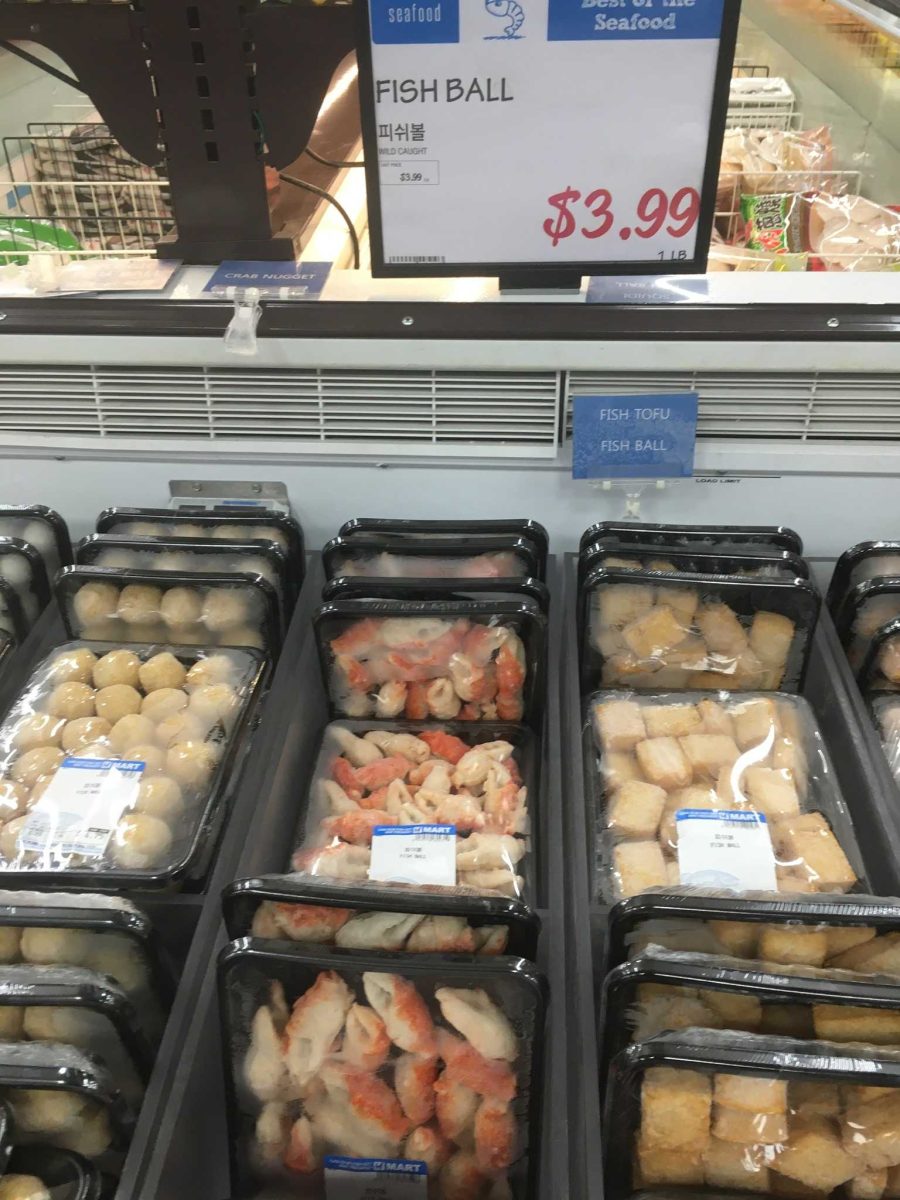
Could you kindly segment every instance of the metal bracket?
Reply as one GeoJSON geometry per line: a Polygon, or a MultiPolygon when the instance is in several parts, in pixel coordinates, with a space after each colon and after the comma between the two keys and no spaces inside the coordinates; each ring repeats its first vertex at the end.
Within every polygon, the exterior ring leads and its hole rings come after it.
{"type": "Polygon", "coordinates": [[[220,508],[259,507],[291,514],[291,507],[286,484],[278,481],[253,481],[176,479],[169,481],[170,507],[174,509],[193,509],[199,511],[220,508]]]}

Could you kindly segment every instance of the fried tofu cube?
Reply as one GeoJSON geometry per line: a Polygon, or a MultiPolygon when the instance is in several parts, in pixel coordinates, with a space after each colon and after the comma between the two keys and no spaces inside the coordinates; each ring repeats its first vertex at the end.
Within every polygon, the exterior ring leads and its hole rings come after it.
{"type": "Polygon", "coordinates": [[[676,573],[678,569],[671,561],[663,559],[650,559],[647,563],[646,570],[667,573],[676,573]]]}
{"type": "Polygon", "coordinates": [[[701,718],[696,706],[689,704],[670,704],[666,705],[647,705],[642,708],[647,737],[652,738],[666,736],[679,737],[690,733],[701,726],[701,718]]]}
{"type": "Polygon", "coordinates": [[[816,1038],[841,1042],[865,1042],[877,1045],[900,1045],[900,1011],[857,1006],[829,1005],[813,1005],[813,1018],[816,1038]]]}
{"type": "Polygon", "coordinates": [[[718,734],[733,737],[735,732],[732,718],[728,711],[720,704],[711,700],[703,699],[696,706],[702,722],[702,732],[713,734],[718,734]]]}
{"type": "Polygon", "coordinates": [[[609,752],[601,758],[601,769],[604,782],[608,791],[615,791],[629,781],[643,779],[636,757],[632,754],[625,752],[609,752]]]}
{"type": "Polygon", "coordinates": [[[702,1184],[704,1176],[702,1150],[663,1149],[645,1140],[642,1132],[637,1144],[638,1174],[637,1186],[668,1185],[680,1185],[689,1186],[702,1184]]]}
{"type": "Polygon", "coordinates": [[[592,631],[592,642],[606,661],[626,651],[625,643],[620,629],[597,625],[592,631]]]}
{"type": "Polygon", "coordinates": [[[726,992],[721,990],[701,989],[699,994],[701,999],[720,1019],[723,1028],[739,1031],[754,1032],[759,1030],[762,1018],[762,1006],[758,997],[726,992]]]}
{"type": "Polygon", "coordinates": [[[759,1114],[774,1114],[785,1113],[787,1106],[787,1081],[758,1076],[738,1075],[719,1073],[714,1076],[714,1104],[730,1109],[759,1114]]]}
{"type": "Polygon", "coordinates": [[[791,1198],[791,1200],[826,1200],[828,1193],[816,1188],[812,1188],[788,1177],[771,1171],[769,1178],[770,1193],[774,1196],[791,1198]]]}
{"type": "Polygon", "coordinates": [[[712,1092],[709,1078],[700,1072],[662,1067],[649,1068],[644,1074],[641,1089],[641,1136],[648,1146],[694,1152],[703,1150],[708,1143],[712,1092]]]}
{"type": "Polygon", "coordinates": [[[694,1027],[707,1028],[721,1028],[722,1024],[716,1015],[698,999],[688,995],[681,997],[657,998],[642,1002],[634,1017],[633,1040],[641,1040],[665,1030],[685,1029],[694,1027]]]}
{"type": "Polygon", "coordinates": [[[868,973],[900,973],[900,933],[888,933],[833,956],[828,965],[840,968],[868,973]]]}
{"type": "Polygon", "coordinates": [[[769,1175],[764,1154],[760,1153],[758,1148],[712,1138],[707,1146],[703,1156],[705,1176],[707,1186],[767,1193],[769,1189],[769,1175]]]}
{"type": "Polygon", "coordinates": [[[814,883],[803,870],[791,868],[785,868],[776,864],[776,888],[779,892],[799,895],[804,894],[811,894],[819,890],[814,883]]]}
{"type": "Polygon", "coordinates": [[[716,602],[702,605],[696,612],[695,622],[710,651],[731,659],[736,659],[748,644],[748,636],[733,610],[725,604],[716,602]]]}
{"type": "Polygon", "coordinates": [[[731,686],[737,689],[748,690],[765,688],[766,676],[766,669],[749,646],[741,652],[734,662],[731,686]]]}
{"type": "Polygon", "coordinates": [[[767,1034],[801,1038],[811,1038],[813,1033],[811,1013],[808,1006],[796,1005],[764,1005],[760,1031],[767,1034]]]}
{"type": "Polygon", "coordinates": [[[635,749],[639,766],[645,777],[651,782],[663,788],[667,791],[686,786],[691,783],[692,773],[690,765],[677,739],[669,737],[647,739],[638,743],[635,749]]]}
{"type": "Polygon", "coordinates": [[[776,706],[771,699],[755,699],[742,704],[732,711],[735,728],[735,740],[742,751],[758,746],[767,740],[773,738],[778,729],[776,706]]]}
{"type": "Polygon", "coordinates": [[[900,1090],[893,1089],[891,1094],[881,1096],[865,1103],[848,1103],[842,1123],[842,1139],[845,1150],[860,1164],[873,1170],[900,1165],[900,1090]]]}
{"type": "Polygon", "coordinates": [[[789,1084],[789,1102],[791,1110],[805,1117],[810,1116],[837,1117],[840,1113],[842,1107],[840,1090],[837,1084],[796,1080],[789,1084]]]}
{"type": "Polygon", "coordinates": [[[800,811],[800,802],[793,780],[788,772],[766,767],[752,766],[745,770],[742,783],[744,791],[754,809],[762,812],[769,818],[798,815],[800,811]]]}
{"type": "Polygon", "coordinates": [[[651,839],[656,836],[663,810],[667,801],[667,793],[656,785],[640,781],[628,781],[615,792],[607,811],[607,825],[621,837],[640,839],[651,839]]]}
{"type": "Polygon", "coordinates": [[[830,926],[825,929],[827,941],[827,947],[826,962],[830,962],[832,958],[849,950],[856,946],[860,946],[872,941],[876,935],[876,929],[869,927],[862,927],[852,926],[848,927],[836,926],[830,926]]]}
{"type": "Polygon", "coordinates": [[[764,961],[775,964],[802,965],[816,967],[821,967],[824,963],[827,950],[827,935],[821,927],[809,927],[793,924],[773,924],[763,926],[758,945],[758,957],[764,961]]]}
{"type": "Polygon", "coordinates": [[[856,883],[857,878],[845,854],[824,817],[819,813],[809,813],[776,821],[772,831],[773,842],[779,861],[806,876],[816,891],[846,891],[856,883]]]}
{"type": "Polygon", "coordinates": [[[634,621],[650,610],[653,605],[654,588],[645,585],[616,583],[602,586],[596,594],[596,612],[600,626],[620,628],[634,621]]]}
{"type": "Polygon", "coordinates": [[[683,640],[667,652],[665,658],[666,663],[672,667],[681,667],[687,672],[699,672],[706,669],[709,659],[706,644],[698,634],[688,633],[683,640]]]}
{"type": "Polygon", "coordinates": [[[808,1187],[827,1193],[854,1177],[859,1172],[860,1164],[844,1147],[829,1121],[821,1116],[794,1122],[789,1141],[770,1162],[771,1169],[808,1187]]]}
{"type": "Polygon", "coordinates": [[[633,701],[623,700],[612,700],[596,705],[593,713],[596,733],[603,751],[630,751],[647,736],[640,704],[633,701]]]}
{"type": "Polygon", "coordinates": [[[723,767],[730,766],[738,759],[740,752],[733,739],[725,735],[697,733],[680,737],[679,742],[695,778],[707,778],[715,780],[723,767]]]}
{"type": "Polygon", "coordinates": [[[751,623],[749,634],[750,646],[756,656],[767,668],[782,668],[786,663],[795,631],[795,623],[783,614],[761,611],[756,613],[751,623]]]}
{"type": "Polygon", "coordinates": [[[626,625],[622,632],[627,647],[639,660],[654,659],[665,659],[666,652],[684,639],[689,631],[670,608],[658,605],[636,620],[626,625]]]}
{"type": "Polygon", "coordinates": [[[729,1108],[716,1104],[713,1111],[712,1131],[714,1136],[723,1140],[748,1145],[777,1145],[787,1140],[789,1132],[787,1115],[783,1113],[759,1113],[729,1108]]]}
{"type": "Polygon", "coordinates": [[[699,602],[699,596],[696,590],[692,588],[669,586],[662,586],[656,589],[656,604],[670,608],[684,628],[691,627],[699,602]]]}
{"type": "Polygon", "coordinates": [[[634,687],[647,687],[653,685],[649,682],[643,682],[648,679],[648,663],[640,661],[626,649],[606,659],[603,664],[601,675],[603,685],[612,685],[627,684],[634,687]]]}
{"type": "Polygon", "coordinates": [[[664,852],[673,853],[677,850],[677,812],[683,809],[698,809],[713,811],[721,807],[717,797],[711,789],[700,786],[692,786],[687,788],[679,789],[669,795],[662,814],[658,832],[659,840],[664,852]]]}
{"type": "Polygon", "coordinates": [[[867,1169],[856,1176],[848,1183],[848,1193],[852,1200],[880,1200],[886,1189],[888,1178],[888,1168],[877,1170],[867,1169]]]}
{"type": "Polygon", "coordinates": [[[649,888],[665,886],[668,882],[665,859],[658,843],[654,841],[636,841],[634,842],[621,842],[614,847],[613,856],[613,865],[618,887],[619,894],[623,897],[639,894],[649,888]]]}
{"type": "Polygon", "coordinates": [[[800,744],[791,738],[782,736],[775,738],[770,757],[771,765],[773,769],[789,771],[794,781],[799,794],[804,797],[808,788],[808,766],[805,752],[800,744]]]}
{"type": "Polygon", "coordinates": [[[726,953],[734,957],[751,958],[756,956],[760,927],[757,923],[749,921],[720,921],[709,921],[710,929],[726,953]]]}

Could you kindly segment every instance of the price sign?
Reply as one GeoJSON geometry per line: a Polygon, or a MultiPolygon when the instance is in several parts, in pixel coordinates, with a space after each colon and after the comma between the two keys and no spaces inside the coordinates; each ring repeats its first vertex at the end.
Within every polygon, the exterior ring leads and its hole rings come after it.
{"type": "Polygon", "coordinates": [[[378,276],[534,273],[546,270],[574,275],[703,272],[711,229],[739,0],[367,0],[361,6],[360,73],[373,271],[378,276]]]}

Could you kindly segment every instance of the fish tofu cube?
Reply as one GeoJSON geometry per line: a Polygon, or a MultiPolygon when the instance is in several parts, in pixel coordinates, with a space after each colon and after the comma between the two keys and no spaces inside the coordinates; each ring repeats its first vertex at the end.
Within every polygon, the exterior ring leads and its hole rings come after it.
{"type": "Polygon", "coordinates": [[[807,1039],[813,1037],[813,1032],[811,1014],[808,1007],[797,1005],[765,1005],[763,1011],[760,1032],[781,1036],[794,1037],[807,1039]]]}
{"type": "Polygon", "coordinates": [[[691,767],[678,741],[670,736],[648,739],[638,743],[635,750],[640,768],[647,779],[668,791],[691,784],[692,776],[691,767]]]}
{"type": "Polygon", "coordinates": [[[708,651],[705,643],[699,635],[689,633],[681,642],[666,652],[665,660],[670,668],[681,667],[685,673],[702,671],[706,669],[709,661],[708,651]]]}
{"type": "Polygon", "coordinates": [[[759,941],[758,957],[764,961],[776,964],[801,965],[816,967],[823,966],[827,950],[827,935],[822,928],[774,924],[763,926],[759,941]]]}
{"type": "Polygon", "coordinates": [[[696,613],[695,622],[711,652],[731,658],[735,660],[748,645],[748,637],[746,632],[732,609],[723,603],[709,603],[701,606],[696,613]]]}
{"type": "Polygon", "coordinates": [[[663,1149],[644,1140],[643,1130],[637,1146],[639,1185],[699,1185],[703,1183],[704,1174],[702,1150],[663,1149]]]}
{"type": "Polygon", "coordinates": [[[787,1081],[755,1076],[734,1075],[722,1073],[714,1076],[714,1099],[717,1106],[723,1106],[730,1109],[761,1114],[772,1114],[785,1113],[787,1106],[787,1081]]]}
{"type": "Polygon", "coordinates": [[[608,826],[623,838],[651,839],[656,836],[663,810],[667,800],[667,793],[656,785],[640,781],[629,781],[617,790],[607,810],[608,826]]]}
{"type": "Polygon", "coordinates": [[[789,1101],[792,1112],[802,1112],[805,1116],[816,1115],[828,1117],[836,1117],[840,1114],[842,1106],[839,1086],[835,1084],[799,1081],[789,1083],[789,1101]]]}
{"type": "Polygon", "coordinates": [[[808,878],[817,891],[846,891],[856,883],[856,875],[824,817],[817,812],[777,821],[774,828],[773,838],[778,858],[787,865],[793,865],[808,878]]]}
{"type": "Polygon", "coordinates": [[[726,953],[735,957],[747,958],[756,956],[759,937],[760,927],[757,923],[749,921],[719,921],[709,921],[709,928],[726,953]]]}
{"type": "Polygon", "coordinates": [[[742,704],[733,711],[735,730],[735,739],[741,750],[758,746],[772,736],[772,731],[777,731],[778,727],[776,706],[771,699],[756,699],[742,704]]]}
{"type": "Polygon", "coordinates": [[[630,780],[641,780],[643,777],[634,755],[626,752],[610,752],[602,756],[600,765],[603,779],[608,791],[614,791],[630,780]]]}
{"type": "Polygon", "coordinates": [[[843,1147],[857,1163],[874,1170],[900,1165],[900,1091],[894,1090],[894,1094],[886,1095],[863,1104],[847,1104],[842,1126],[843,1147]]]}
{"type": "Polygon", "coordinates": [[[820,1117],[812,1117],[801,1122],[795,1122],[791,1132],[790,1140],[770,1162],[771,1169],[806,1186],[828,1193],[859,1173],[860,1164],[844,1147],[829,1121],[820,1117]]]}
{"type": "Polygon", "coordinates": [[[668,736],[679,737],[697,730],[701,724],[701,718],[696,706],[688,704],[671,704],[669,705],[647,705],[643,707],[643,715],[647,736],[651,738],[668,736]]]}
{"type": "Polygon", "coordinates": [[[888,1180],[888,1168],[877,1170],[865,1170],[853,1178],[848,1185],[848,1193],[852,1200],[880,1200],[885,1190],[888,1180]]]}
{"type": "Polygon", "coordinates": [[[765,767],[753,766],[747,768],[743,776],[743,788],[753,807],[772,819],[799,814],[800,810],[799,797],[792,778],[788,772],[765,767]]]}
{"type": "Polygon", "coordinates": [[[819,890],[816,885],[802,868],[785,868],[776,864],[776,890],[783,893],[806,894],[811,894],[819,890]]]}
{"type": "Polygon", "coordinates": [[[900,1011],[868,1007],[833,1005],[813,1005],[813,1019],[816,1038],[841,1042],[857,1041],[880,1045],[900,1045],[900,1011]]]}
{"type": "Polygon", "coordinates": [[[664,658],[667,651],[683,640],[689,631],[670,608],[662,606],[653,609],[623,629],[623,638],[629,650],[639,659],[664,658]]]}
{"type": "Polygon", "coordinates": [[[707,1146],[703,1156],[705,1176],[707,1186],[767,1193],[769,1189],[769,1175],[764,1154],[754,1147],[721,1140],[713,1137],[707,1146]]]}
{"type": "Polygon", "coordinates": [[[762,1019],[762,1006],[758,997],[744,995],[709,989],[700,989],[700,998],[721,1020],[723,1028],[740,1031],[753,1032],[759,1030],[762,1019]]]}
{"type": "Polygon", "coordinates": [[[640,705],[633,701],[617,700],[604,702],[597,705],[594,710],[595,729],[604,752],[633,750],[637,743],[645,739],[647,735],[640,705]]]}
{"type": "Polygon", "coordinates": [[[658,843],[654,841],[619,842],[615,847],[613,854],[613,866],[617,881],[619,894],[623,897],[639,894],[649,888],[665,886],[668,882],[665,859],[658,843]]]}
{"type": "Polygon", "coordinates": [[[776,737],[770,757],[772,768],[789,771],[795,783],[799,794],[803,795],[807,792],[808,774],[808,766],[805,753],[801,745],[793,739],[788,737],[776,737]]]}
{"type": "Polygon", "coordinates": [[[853,926],[847,927],[835,926],[825,928],[827,943],[827,952],[826,961],[839,954],[872,941],[876,936],[876,929],[869,927],[859,927],[853,926]]]}
{"type": "Polygon", "coordinates": [[[723,1140],[748,1145],[774,1145],[784,1142],[789,1135],[787,1115],[783,1113],[758,1113],[728,1108],[717,1104],[714,1109],[712,1131],[714,1136],[723,1140]]]}
{"type": "Polygon", "coordinates": [[[795,630],[795,623],[784,615],[770,612],[757,612],[752,620],[749,632],[749,641],[751,649],[760,661],[769,668],[782,668],[787,660],[795,630]]]}
{"type": "Polygon", "coordinates": [[[838,954],[830,958],[829,965],[840,968],[868,973],[900,973],[900,933],[890,933],[878,936],[874,939],[838,954]]]}
{"type": "Polygon", "coordinates": [[[599,591],[596,612],[601,626],[620,628],[632,622],[651,609],[653,605],[654,588],[645,585],[615,583],[603,586],[599,591]]]}
{"type": "Polygon", "coordinates": [[[685,1151],[702,1151],[708,1143],[712,1092],[709,1077],[698,1072],[662,1067],[649,1068],[644,1074],[641,1089],[641,1138],[648,1146],[685,1151]]]}
{"type": "Polygon", "coordinates": [[[740,752],[733,739],[725,735],[696,733],[680,737],[679,743],[691,767],[694,776],[716,779],[722,767],[731,765],[738,759],[740,752]]]}
{"type": "Polygon", "coordinates": [[[734,723],[730,714],[723,706],[714,701],[706,699],[700,701],[696,707],[702,722],[702,732],[713,734],[720,734],[731,737],[735,734],[734,723]]]}
{"type": "Polygon", "coordinates": [[[659,829],[659,839],[664,851],[673,854],[677,848],[677,812],[682,809],[700,809],[713,812],[721,807],[717,797],[711,789],[699,786],[692,786],[675,791],[669,795],[662,814],[659,829]]]}
{"type": "Polygon", "coordinates": [[[594,645],[600,652],[604,659],[610,659],[626,651],[625,644],[620,630],[612,627],[597,627],[592,630],[592,641],[594,645]]]}
{"type": "Polygon", "coordinates": [[[688,627],[692,624],[699,602],[699,596],[696,589],[670,586],[662,586],[656,589],[656,605],[669,607],[684,627],[688,627]]]}

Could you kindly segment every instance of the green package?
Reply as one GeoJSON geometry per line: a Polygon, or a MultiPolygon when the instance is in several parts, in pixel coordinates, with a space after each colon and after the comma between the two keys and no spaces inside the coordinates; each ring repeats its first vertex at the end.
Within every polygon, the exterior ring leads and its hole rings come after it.
{"type": "Polygon", "coordinates": [[[802,253],[809,250],[807,230],[809,206],[804,195],[799,193],[741,195],[741,212],[744,223],[745,244],[748,248],[776,253],[802,253]]]}
{"type": "Polygon", "coordinates": [[[43,251],[77,251],[81,249],[79,242],[66,230],[60,227],[48,224],[37,219],[21,217],[0,217],[0,263],[26,265],[31,253],[43,251]]]}

